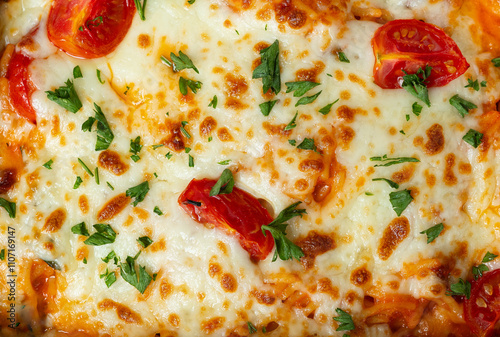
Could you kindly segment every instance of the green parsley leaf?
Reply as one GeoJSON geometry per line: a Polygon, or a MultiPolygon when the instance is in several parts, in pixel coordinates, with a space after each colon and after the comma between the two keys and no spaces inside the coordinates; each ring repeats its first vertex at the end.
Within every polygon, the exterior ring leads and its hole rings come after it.
{"type": "Polygon", "coordinates": [[[485,81],[480,82],[480,86],[482,87],[486,87],[487,85],[487,81],[483,80],[485,81]]]}
{"type": "Polygon", "coordinates": [[[296,140],[288,140],[289,144],[293,146],[296,146],[296,140]]]}
{"type": "Polygon", "coordinates": [[[394,210],[399,217],[402,213],[407,207],[411,202],[413,199],[409,190],[405,189],[400,191],[395,192],[391,192],[389,195],[391,204],[394,210]]]}
{"type": "Polygon", "coordinates": [[[466,296],[467,299],[470,299],[471,288],[471,284],[467,281],[464,281],[464,280],[460,278],[458,282],[450,285],[450,291],[446,291],[446,295],[451,296],[466,296]]]}
{"type": "Polygon", "coordinates": [[[164,156],[168,159],[171,159],[173,155],[172,154],[170,151],[164,156]]]}
{"type": "Polygon", "coordinates": [[[78,157],[78,161],[85,171],[92,177],[94,177],[94,174],[92,172],[84,162],[79,158],[78,157]]]}
{"type": "Polygon", "coordinates": [[[295,97],[299,97],[303,96],[306,92],[319,85],[321,84],[319,83],[318,83],[310,81],[298,81],[294,82],[286,82],[285,84],[287,87],[286,93],[294,92],[293,95],[295,97]]]}
{"type": "Polygon", "coordinates": [[[146,181],[134,187],[133,187],[126,190],[126,196],[128,197],[135,198],[134,202],[131,204],[135,207],[139,202],[142,202],[149,191],[150,190],[148,181],[146,181]]]}
{"type": "Polygon", "coordinates": [[[163,213],[158,206],[155,206],[154,210],[154,214],[155,213],[160,216],[164,214],[163,213]]]}
{"type": "Polygon", "coordinates": [[[234,178],[231,170],[227,169],[225,169],[216,183],[211,189],[209,195],[210,196],[212,197],[221,194],[229,194],[232,192],[234,185],[234,178]]]}
{"type": "Polygon", "coordinates": [[[191,150],[191,148],[187,147],[185,147],[184,151],[186,152],[184,153],[189,153],[191,150]]]}
{"type": "Polygon", "coordinates": [[[202,83],[203,82],[198,81],[194,81],[190,79],[185,79],[184,77],[180,77],[179,80],[179,89],[182,95],[187,95],[188,93],[188,88],[190,88],[193,93],[196,94],[198,89],[201,89],[202,83]]]}
{"type": "Polygon", "coordinates": [[[56,103],[70,112],[75,113],[79,111],[82,106],[82,104],[77,94],[72,81],[68,79],[65,83],[66,85],[60,87],[54,91],[46,91],[47,97],[50,100],[56,103]]]}
{"type": "Polygon", "coordinates": [[[118,259],[114,250],[109,253],[108,254],[105,258],[102,258],[102,261],[106,263],[107,263],[112,259],[114,259],[115,264],[119,263],[118,262],[118,259]]]}
{"type": "Polygon", "coordinates": [[[261,112],[264,116],[268,116],[270,113],[272,109],[278,101],[279,100],[272,100],[270,101],[269,101],[259,104],[259,107],[261,112]]]}
{"type": "Polygon", "coordinates": [[[194,167],[194,158],[190,155],[188,155],[188,166],[190,167],[194,167]]]}
{"type": "Polygon", "coordinates": [[[248,321],[247,323],[249,334],[252,334],[257,332],[257,328],[250,322],[248,321]]]}
{"type": "Polygon", "coordinates": [[[404,131],[405,130],[400,130],[399,132],[404,135],[406,135],[404,131]]]}
{"type": "Polygon", "coordinates": [[[412,110],[413,114],[417,116],[417,117],[419,116],[421,112],[423,107],[419,104],[417,103],[419,102],[414,102],[412,106],[412,110]]]}
{"type": "Polygon", "coordinates": [[[420,232],[420,234],[426,234],[427,238],[427,244],[428,244],[434,241],[441,233],[444,229],[444,225],[441,223],[431,227],[426,230],[420,232]]]}
{"type": "Polygon", "coordinates": [[[82,131],[87,132],[91,132],[92,127],[94,123],[97,120],[93,117],[89,117],[82,125],[82,131]]]}
{"type": "Polygon", "coordinates": [[[98,186],[100,184],[99,173],[98,167],[96,167],[94,171],[95,181],[98,186]]]}
{"type": "Polygon", "coordinates": [[[403,70],[406,75],[403,76],[403,80],[402,87],[411,94],[421,100],[429,107],[431,106],[428,95],[428,90],[426,84],[426,80],[430,75],[432,68],[426,65],[425,70],[419,68],[415,74],[408,74],[403,70]]]}
{"type": "Polygon", "coordinates": [[[125,263],[121,263],[119,267],[120,267],[120,273],[123,279],[128,283],[133,286],[142,294],[143,294],[152,280],[152,278],[147,272],[144,267],[139,265],[139,274],[137,274],[135,267],[135,260],[137,256],[135,258],[133,257],[127,256],[125,263]]]}
{"type": "Polygon", "coordinates": [[[109,224],[96,224],[93,226],[97,232],[89,236],[83,243],[87,245],[98,246],[109,244],[115,242],[116,237],[116,233],[109,224]]]}
{"type": "Polygon", "coordinates": [[[114,187],[108,182],[107,181],[107,186],[112,190],[114,190],[114,187]]]}
{"type": "Polygon", "coordinates": [[[97,140],[95,148],[96,151],[99,151],[108,149],[111,143],[114,138],[114,136],[106,119],[100,107],[95,103],[94,104],[95,119],[97,120],[97,140]]]}
{"type": "Polygon", "coordinates": [[[321,91],[319,91],[319,92],[311,96],[304,97],[300,98],[296,104],[295,103],[295,107],[302,105],[303,105],[309,104],[315,101],[318,96],[323,92],[321,91]]]}
{"type": "Polygon", "coordinates": [[[130,140],[130,152],[136,155],[140,152],[143,146],[143,145],[139,144],[141,143],[141,138],[142,137],[138,136],[133,140],[130,140]]]}
{"type": "Polygon", "coordinates": [[[90,235],[86,227],[85,221],[71,227],[71,232],[75,234],[86,236],[90,236],[90,235]]]}
{"type": "Polygon", "coordinates": [[[497,257],[499,256],[489,252],[487,252],[482,260],[483,263],[489,262],[496,258],[497,257]]]}
{"type": "Polygon", "coordinates": [[[337,51],[338,58],[340,62],[349,63],[350,63],[350,61],[346,56],[344,52],[340,51],[338,53],[337,51]]]}
{"type": "Polygon", "coordinates": [[[5,260],[5,249],[2,249],[0,252],[0,260],[3,260],[1,261],[5,260]]]}
{"type": "Polygon", "coordinates": [[[188,2],[190,5],[194,4],[196,0],[188,0],[188,2]]]}
{"type": "Polygon", "coordinates": [[[316,146],[314,142],[314,139],[310,138],[305,138],[297,147],[297,149],[310,150],[317,152],[317,150],[316,146]]]}
{"type": "Polygon", "coordinates": [[[145,9],[147,1],[148,0],[143,0],[142,5],[140,0],[134,0],[134,1],[136,8],[141,20],[144,21],[145,21],[145,9]]]}
{"type": "Polygon", "coordinates": [[[390,187],[395,188],[393,189],[397,189],[399,188],[399,184],[396,183],[388,179],[384,178],[375,178],[371,180],[374,181],[384,181],[388,183],[390,187]]]}
{"type": "Polygon", "coordinates": [[[483,272],[489,271],[489,267],[484,264],[480,264],[480,265],[472,267],[472,273],[474,277],[475,280],[477,280],[481,277],[483,276],[483,272]]]}
{"type": "Polygon", "coordinates": [[[153,150],[155,150],[159,148],[164,146],[164,144],[159,144],[157,145],[152,145],[153,150]]]}
{"type": "Polygon", "coordinates": [[[77,176],[77,177],[74,184],[73,189],[77,189],[80,186],[83,181],[80,176],[77,176]]]}
{"type": "Polygon", "coordinates": [[[323,115],[328,115],[330,113],[331,109],[332,106],[340,100],[338,99],[333,102],[325,106],[318,111],[323,115]]]}
{"type": "Polygon", "coordinates": [[[252,76],[253,79],[262,78],[263,88],[263,94],[267,93],[270,88],[275,94],[280,93],[281,87],[280,71],[279,56],[279,41],[275,40],[273,44],[268,47],[263,49],[260,51],[261,59],[261,64],[254,69],[252,76]]]}
{"type": "Polygon", "coordinates": [[[298,112],[297,112],[292,119],[284,129],[284,131],[290,130],[296,127],[297,126],[295,122],[298,115],[298,112]]]}
{"type": "Polygon", "coordinates": [[[410,119],[410,115],[408,114],[405,115],[406,121],[409,121],[410,119]]]}
{"type": "Polygon", "coordinates": [[[365,195],[369,196],[373,196],[374,194],[370,192],[365,192],[365,195]]]}
{"type": "Polygon", "coordinates": [[[104,278],[105,283],[108,288],[114,283],[115,283],[117,279],[116,278],[115,272],[108,271],[108,269],[106,269],[106,271],[102,274],[100,274],[100,279],[104,278]]]}
{"type": "Polygon", "coordinates": [[[370,161],[378,161],[385,162],[385,164],[379,164],[373,166],[375,167],[385,167],[407,162],[419,162],[421,161],[417,159],[412,157],[400,157],[390,158],[386,155],[383,156],[373,157],[370,158],[370,161]]]}
{"type": "Polygon", "coordinates": [[[51,158],[50,160],[43,164],[42,166],[50,170],[52,169],[51,165],[53,164],[53,160],[51,158]]]}
{"type": "Polygon", "coordinates": [[[188,131],[183,127],[189,123],[186,121],[182,121],[181,124],[180,130],[189,140],[191,137],[191,136],[188,131]]]}
{"type": "Polygon", "coordinates": [[[79,65],[78,65],[74,67],[73,71],[73,75],[74,79],[79,78],[83,78],[83,76],[79,65]]]}
{"type": "MultiPolygon", "coordinates": [[[[170,67],[172,67],[172,62],[165,57],[166,56],[161,55],[160,58],[163,63],[170,67]]],[[[167,115],[168,117],[168,112],[167,115]]]]}
{"type": "Polygon", "coordinates": [[[10,218],[15,218],[16,214],[16,203],[12,202],[9,202],[9,201],[5,199],[0,197],[0,207],[4,208],[7,212],[10,218]]]}
{"type": "Polygon", "coordinates": [[[475,130],[471,129],[469,129],[469,131],[464,135],[462,139],[469,144],[475,148],[477,148],[482,142],[483,134],[475,130]]]}
{"type": "Polygon", "coordinates": [[[491,60],[491,61],[495,67],[500,67],[500,57],[498,57],[491,60]]]}
{"type": "Polygon", "coordinates": [[[83,262],[85,264],[87,264],[87,260],[86,257],[84,257],[83,262]]]}
{"type": "Polygon", "coordinates": [[[335,310],[338,316],[333,318],[336,321],[340,323],[336,331],[347,331],[354,330],[355,326],[353,321],[351,315],[339,308],[336,308],[335,310]]]}
{"type": "Polygon", "coordinates": [[[153,242],[153,240],[147,236],[142,236],[144,237],[140,237],[136,240],[145,248],[146,248],[152,244],[153,242]]]}
{"type": "Polygon", "coordinates": [[[105,81],[101,79],[101,72],[98,68],[96,71],[97,77],[100,83],[103,84],[105,83],[105,81]]]}
{"type": "Polygon", "coordinates": [[[458,110],[458,111],[462,117],[465,117],[469,112],[469,110],[477,108],[478,107],[474,104],[462,98],[457,94],[455,95],[449,99],[449,103],[458,110]]]}
{"type": "Polygon", "coordinates": [[[468,85],[465,86],[465,88],[471,88],[475,90],[475,91],[479,91],[479,81],[477,80],[472,80],[472,78],[468,78],[467,81],[468,81],[468,85]]]}
{"type": "Polygon", "coordinates": [[[229,160],[226,160],[218,162],[219,165],[228,165],[231,161],[231,159],[227,159],[229,160]]]}
{"type": "Polygon", "coordinates": [[[190,58],[185,54],[181,51],[179,51],[179,56],[177,56],[172,52],[170,53],[170,57],[172,61],[172,71],[177,72],[184,69],[193,69],[196,73],[200,74],[198,70],[195,66],[190,58]]]}
{"type": "Polygon", "coordinates": [[[276,261],[278,255],[281,260],[288,260],[294,258],[298,260],[305,255],[301,248],[289,240],[286,236],[286,229],[288,224],[284,223],[292,218],[298,216],[302,217],[302,214],[306,213],[306,209],[295,209],[301,202],[299,201],[289,206],[280,212],[276,218],[270,224],[261,226],[261,229],[264,235],[267,236],[266,230],[270,232],[274,239],[276,249],[272,261],[276,261]]]}
{"type": "Polygon", "coordinates": [[[208,106],[209,107],[213,107],[215,109],[217,107],[218,99],[216,95],[214,95],[208,106]]]}

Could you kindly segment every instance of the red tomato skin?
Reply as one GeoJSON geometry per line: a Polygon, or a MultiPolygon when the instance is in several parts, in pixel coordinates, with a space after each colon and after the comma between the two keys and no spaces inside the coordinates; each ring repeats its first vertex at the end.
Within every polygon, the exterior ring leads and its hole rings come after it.
{"type": "Polygon", "coordinates": [[[36,124],[36,113],[31,103],[31,96],[37,87],[31,81],[28,67],[33,60],[31,57],[27,56],[21,52],[14,51],[7,68],[6,77],[9,81],[9,94],[11,103],[18,114],[31,122],[31,123],[36,124]]]}
{"type": "Polygon", "coordinates": [[[374,72],[374,80],[376,84],[385,89],[401,88],[401,84],[404,70],[409,74],[413,74],[420,68],[424,69],[426,65],[433,67],[431,74],[427,79],[427,87],[442,87],[461,75],[468,69],[469,65],[456,44],[443,30],[436,26],[416,20],[393,20],[378,28],[372,39],[372,46],[375,57],[374,72]],[[402,37],[404,31],[407,37],[402,37]]]}
{"type": "Polygon", "coordinates": [[[500,318],[500,268],[483,274],[484,275],[477,280],[471,282],[471,294],[470,299],[465,299],[464,304],[464,318],[471,331],[478,336],[485,337],[493,336],[494,328],[496,323],[500,318]],[[485,290],[485,285],[489,284],[492,285],[487,287],[488,291],[485,290]],[[478,305],[478,301],[483,304],[482,306],[478,305]]]}
{"type": "Polygon", "coordinates": [[[228,235],[238,238],[240,245],[249,253],[252,261],[264,260],[274,247],[274,240],[269,232],[265,237],[261,230],[261,226],[269,224],[273,219],[265,208],[261,205],[257,199],[250,194],[236,187],[235,186],[230,194],[221,194],[211,197],[209,195],[211,189],[217,180],[203,179],[201,180],[193,179],[179,197],[178,202],[182,209],[192,217],[195,221],[205,224],[210,224],[222,230],[228,235]],[[201,206],[197,206],[187,201],[201,202],[201,206]]]}
{"type": "Polygon", "coordinates": [[[85,59],[103,57],[115,50],[127,33],[131,25],[136,9],[132,0],[54,0],[49,13],[47,27],[48,38],[55,46],[74,57],[85,59]]]}

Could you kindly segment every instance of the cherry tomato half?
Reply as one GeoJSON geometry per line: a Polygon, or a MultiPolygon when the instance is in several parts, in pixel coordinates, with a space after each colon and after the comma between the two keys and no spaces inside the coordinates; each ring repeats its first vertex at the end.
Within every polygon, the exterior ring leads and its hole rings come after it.
{"type": "Polygon", "coordinates": [[[472,281],[470,299],[464,301],[464,318],[472,332],[479,336],[486,337],[492,335],[495,324],[500,318],[500,268],[486,273],[476,281],[472,281]]]}
{"type": "Polygon", "coordinates": [[[29,70],[28,68],[33,59],[31,57],[27,56],[21,52],[14,51],[12,55],[7,68],[6,77],[9,82],[9,94],[11,103],[18,114],[27,119],[34,124],[36,124],[36,114],[31,102],[31,96],[36,88],[30,79],[29,70]]]}
{"type": "Polygon", "coordinates": [[[403,70],[410,74],[416,73],[419,68],[425,69],[427,65],[433,68],[427,80],[427,87],[443,86],[461,75],[468,69],[469,65],[456,44],[443,30],[436,26],[416,20],[394,20],[380,27],[375,33],[372,39],[372,46],[375,57],[374,72],[374,79],[376,84],[385,89],[400,88],[404,74],[403,70]]]}
{"type": "Polygon", "coordinates": [[[49,40],[56,46],[71,56],[83,58],[95,58],[104,56],[113,51],[124,38],[130,27],[136,9],[132,0],[54,0],[49,13],[47,28],[49,40]]]}
{"type": "Polygon", "coordinates": [[[248,193],[235,187],[230,194],[220,194],[213,197],[209,196],[210,191],[217,181],[208,179],[197,180],[193,179],[180,196],[178,200],[180,206],[196,221],[200,223],[208,223],[222,230],[227,234],[236,237],[242,247],[249,252],[251,259],[255,261],[265,259],[274,247],[274,240],[270,234],[264,236],[261,230],[261,226],[269,224],[273,219],[265,208],[261,205],[257,199],[248,193]]]}

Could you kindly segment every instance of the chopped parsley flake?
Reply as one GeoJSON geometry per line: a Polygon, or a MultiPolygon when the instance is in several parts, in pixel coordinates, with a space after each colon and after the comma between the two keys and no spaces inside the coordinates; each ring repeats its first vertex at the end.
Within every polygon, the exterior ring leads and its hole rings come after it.
{"type": "Polygon", "coordinates": [[[75,113],[79,111],[82,106],[82,104],[77,94],[72,81],[68,79],[65,83],[66,85],[58,88],[53,91],[46,91],[47,97],[50,100],[56,103],[70,112],[75,113]]]}
{"type": "Polygon", "coordinates": [[[164,215],[163,214],[163,213],[158,206],[155,206],[154,210],[154,214],[155,213],[160,216],[164,215]]]}
{"type": "Polygon", "coordinates": [[[108,271],[108,269],[106,269],[106,271],[102,274],[100,274],[100,279],[104,278],[105,283],[108,288],[114,283],[115,283],[117,279],[116,278],[115,272],[108,271]]]}
{"type": "Polygon", "coordinates": [[[475,104],[468,101],[462,98],[457,94],[455,95],[449,99],[449,103],[458,110],[458,111],[462,117],[465,117],[469,112],[469,110],[477,108],[475,104]]]}
{"type": "Polygon", "coordinates": [[[221,194],[229,194],[232,192],[234,185],[234,180],[233,175],[231,170],[227,169],[225,169],[216,183],[211,189],[209,195],[212,197],[221,194]]]}
{"type": "Polygon", "coordinates": [[[267,101],[263,103],[259,104],[259,107],[261,112],[264,116],[268,116],[270,113],[272,109],[278,101],[279,100],[270,100],[272,101],[267,101]]]}
{"type": "Polygon", "coordinates": [[[194,158],[190,155],[188,155],[188,166],[190,167],[194,167],[194,158]]]}
{"type": "Polygon", "coordinates": [[[288,124],[288,125],[285,126],[284,131],[290,130],[296,127],[297,126],[295,120],[296,122],[297,115],[298,117],[298,112],[297,112],[292,119],[288,124]]]}
{"type": "Polygon", "coordinates": [[[101,79],[101,72],[98,68],[96,71],[97,77],[100,83],[103,84],[105,83],[105,81],[101,79]]]}
{"type": "Polygon", "coordinates": [[[306,92],[319,85],[321,84],[319,83],[318,83],[310,81],[298,81],[294,82],[286,82],[285,84],[287,87],[286,93],[294,92],[293,95],[295,97],[299,97],[303,96],[306,92]]]}
{"type": "Polygon", "coordinates": [[[183,77],[179,77],[179,89],[182,95],[187,95],[188,93],[188,87],[195,94],[196,94],[198,89],[201,89],[202,83],[203,82],[198,81],[194,81],[190,79],[187,79],[183,77]]]}
{"type": "Polygon", "coordinates": [[[148,181],[146,181],[134,187],[133,187],[126,190],[126,196],[128,197],[135,198],[134,202],[131,204],[135,207],[140,202],[142,202],[149,191],[150,190],[148,181]]]}
{"type": "Polygon", "coordinates": [[[426,230],[420,232],[420,234],[425,234],[427,237],[427,244],[428,244],[434,241],[441,233],[444,229],[444,225],[441,223],[431,227],[426,230]]]}
{"type": "Polygon", "coordinates": [[[389,195],[390,199],[390,202],[394,210],[399,217],[411,202],[413,199],[409,190],[405,189],[400,191],[395,192],[391,192],[389,195]]]}
{"type": "Polygon", "coordinates": [[[296,146],[296,140],[288,140],[289,144],[293,146],[296,146]]]}
{"type": "Polygon", "coordinates": [[[384,156],[372,157],[371,156],[370,161],[377,161],[384,162],[384,164],[379,164],[373,166],[375,167],[385,167],[407,162],[421,162],[417,159],[412,157],[400,157],[390,158],[386,155],[382,155],[384,156]]]}
{"type": "Polygon", "coordinates": [[[431,105],[428,95],[428,90],[426,84],[426,80],[431,74],[432,67],[426,65],[425,70],[419,68],[415,74],[408,74],[405,72],[406,75],[403,76],[403,80],[402,87],[411,94],[416,97],[423,101],[429,108],[431,105]]]}
{"type": "Polygon", "coordinates": [[[135,162],[136,162],[141,159],[140,158],[138,155],[138,154],[141,150],[143,146],[142,144],[141,146],[141,138],[142,137],[138,136],[133,140],[130,140],[130,149],[129,151],[134,154],[131,157],[131,159],[135,162]]]}
{"type": "Polygon", "coordinates": [[[297,147],[297,149],[310,150],[317,152],[317,150],[316,146],[314,142],[314,139],[310,138],[305,138],[297,147]]]}
{"type": "Polygon", "coordinates": [[[86,236],[90,236],[90,235],[87,229],[85,222],[82,222],[76,225],[75,225],[71,228],[71,232],[75,234],[86,236]]]}
{"type": "Polygon", "coordinates": [[[256,333],[257,332],[257,328],[250,322],[248,320],[247,325],[249,333],[250,334],[256,333]]]}
{"type": "Polygon", "coordinates": [[[475,130],[471,129],[469,129],[469,131],[464,135],[462,139],[469,144],[475,148],[477,148],[482,142],[483,134],[475,130]]]}
{"type": "Polygon", "coordinates": [[[168,159],[171,159],[173,155],[172,154],[170,151],[164,156],[168,159]]]}
{"type": "Polygon", "coordinates": [[[50,170],[52,169],[51,165],[53,164],[53,160],[51,158],[50,160],[43,164],[42,166],[50,170]]]}
{"type": "Polygon", "coordinates": [[[227,159],[229,160],[226,160],[218,162],[219,165],[228,165],[231,161],[231,159],[227,159]]]}
{"type": "Polygon", "coordinates": [[[337,53],[339,61],[342,62],[346,63],[350,63],[350,61],[346,56],[344,52],[340,51],[337,53]]]}
{"type": "Polygon", "coordinates": [[[500,67],[500,57],[498,57],[491,60],[491,61],[495,67],[500,67]]]}
{"type": "Polygon", "coordinates": [[[93,226],[97,232],[89,236],[83,243],[87,245],[98,246],[114,243],[116,238],[116,233],[109,224],[96,224],[93,226]]]}
{"type": "Polygon", "coordinates": [[[137,240],[138,243],[145,248],[146,248],[152,244],[153,242],[153,240],[147,236],[141,236],[143,237],[139,237],[137,240]]]}
{"type": "Polygon", "coordinates": [[[81,184],[83,181],[81,177],[79,176],[77,176],[77,177],[74,184],[73,189],[77,189],[81,184]]]}
{"type": "Polygon", "coordinates": [[[3,260],[1,261],[5,260],[5,249],[2,249],[0,252],[0,260],[3,260]]]}
{"type": "Polygon", "coordinates": [[[269,89],[276,94],[280,92],[281,88],[280,70],[279,57],[279,41],[275,40],[269,47],[265,48],[260,51],[261,59],[261,64],[254,69],[252,76],[253,79],[261,78],[263,85],[263,94],[267,93],[269,89]]]}
{"type": "Polygon", "coordinates": [[[73,75],[74,79],[80,78],[84,78],[83,77],[80,66],[78,65],[74,67],[73,71],[73,75]]]}
{"type": "Polygon", "coordinates": [[[323,115],[328,115],[330,113],[331,109],[332,106],[340,100],[338,99],[333,102],[325,106],[318,111],[323,115]]]}
{"type": "Polygon", "coordinates": [[[303,105],[309,104],[315,101],[318,96],[323,92],[321,91],[319,91],[319,92],[311,96],[304,97],[300,98],[296,104],[295,103],[295,107],[302,105],[303,105]]]}
{"type": "Polygon", "coordinates": [[[152,280],[152,278],[147,272],[144,267],[139,265],[139,273],[137,274],[135,266],[135,261],[138,256],[137,254],[135,257],[127,256],[125,263],[121,263],[119,267],[120,267],[120,273],[122,277],[125,281],[133,286],[142,294],[143,294],[152,280]]]}
{"type": "Polygon", "coordinates": [[[477,80],[472,80],[472,78],[468,78],[467,81],[468,81],[468,85],[465,86],[465,88],[471,88],[475,90],[475,91],[479,91],[480,87],[479,81],[476,79],[477,80]]]}
{"type": "Polygon", "coordinates": [[[208,106],[209,107],[213,107],[215,109],[217,107],[218,99],[216,95],[214,95],[208,106]]]}
{"type": "Polygon", "coordinates": [[[419,104],[417,103],[419,102],[414,102],[412,106],[412,111],[414,115],[418,117],[419,116],[421,112],[423,107],[419,104]]]}
{"type": "Polygon", "coordinates": [[[91,132],[92,127],[96,120],[94,117],[89,117],[82,125],[81,129],[85,132],[91,132]]]}
{"type": "Polygon", "coordinates": [[[399,184],[396,183],[388,179],[384,178],[375,178],[371,180],[374,181],[384,181],[388,183],[390,187],[395,188],[393,189],[397,189],[399,188],[399,184]]]}
{"type": "Polygon", "coordinates": [[[185,54],[181,51],[179,51],[179,56],[177,56],[172,52],[170,53],[170,57],[172,61],[169,65],[171,65],[174,72],[177,72],[184,69],[193,69],[196,73],[200,74],[198,70],[195,66],[190,58],[185,54]]]}
{"type": "Polygon", "coordinates": [[[114,138],[114,136],[106,119],[100,107],[95,103],[94,104],[95,119],[97,120],[97,140],[95,148],[96,151],[99,151],[108,149],[111,143],[114,138]]]}
{"type": "Polygon", "coordinates": [[[471,287],[471,283],[460,278],[458,282],[450,285],[450,291],[446,291],[446,295],[451,296],[464,296],[468,299],[470,299],[471,287]]]}
{"type": "Polygon", "coordinates": [[[355,326],[353,321],[351,315],[339,308],[336,308],[336,312],[338,316],[334,317],[333,319],[338,322],[340,323],[336,331],[347,331],[354,330],[355,326]]]}

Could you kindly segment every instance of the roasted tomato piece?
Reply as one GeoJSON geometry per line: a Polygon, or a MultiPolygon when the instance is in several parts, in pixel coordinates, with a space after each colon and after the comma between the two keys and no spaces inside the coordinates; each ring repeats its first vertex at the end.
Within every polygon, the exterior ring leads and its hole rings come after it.
{"type": "Polygon", "coordinates": [[[208,179],[197,180],[193,179],[180,196],[178,200],[180,206],[196,221],[200,223],[212,225],[222,230],[227,234],[236,237],[243,248],[248,251],[252,260],[256,261],[261,260],[266,258],[273,248],[275,242],[271,234],[264,236],[261,230],[261,226],[269,224],[273,219],[265,208],[261,205],[257,199],[250,194],[234,186],[230,194],[221,194],[214,196],[209,196],[210,191],[217,181],[208,179]]]}
{"type": "Polygon", "coordinates": [[[372,46],[375,57],[374,72],[374,80],[376,84],[386,89],[400,88],[404,74],[403,70],[410,74],[416,73],[419,68],[424,69],[427,65],[432,67],[431,75],[427,78],[427,87],[443,86],[461,75],[468,69],[469,65],[456,44],[443,30],[436,26],[417,20],[394,20],[380,27],[375,33],[372,39],[372,46]]]}
{"type": "Polygon", "coordinates": [[[132,0],[53,0],[49,14],[47,28],[49,40],[56,46],[71,56],[83,58],[95,58],[105,56],[114,50],[124,38],[130,27],[135,11],[135,6],[132,0]]]}
{"type": "Polygon", "coordinates": [[[27,56],[21,52],[15,51],[11,55],[8,65],[5,78],[9,81],[9,91],[10,101],[13,107],[19,115],[27,119],[34,124],[36,123],[36,114],[31,102],[31,96],[36,88],[30,79],[29,66],[33,60],[31,57],[27,56]]]}
{"type": "Polygon", "coordinates": [[[473,333],[483,337],[493,336],[493,334],[496,322],[500,320],[500,268],[486,273],[476,281],[472,281],[470,299],[466,299],[464,302],[464,318],[473,333]]]}

